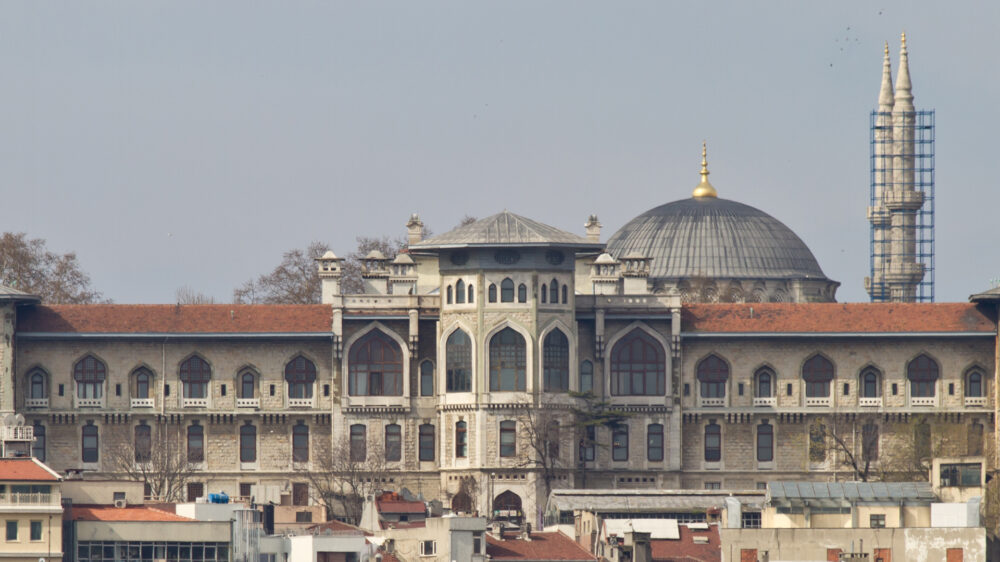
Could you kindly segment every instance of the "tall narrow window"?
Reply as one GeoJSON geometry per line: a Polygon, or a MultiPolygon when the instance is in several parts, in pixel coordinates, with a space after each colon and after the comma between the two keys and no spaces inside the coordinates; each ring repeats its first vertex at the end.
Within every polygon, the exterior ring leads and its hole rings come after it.
{"type": "Polygon", "coordinates": [[[490,391],[526,391],[526,344],[523,336],[511,328],[505,328],[493,336],[490,341],[490,391]]]}
{"type": "Polygon", "coordinates": [[[81,461],[87,463],[94,463],[99,461],[99,436],[98,427],[90,423],[82,427],[81,433],[82,437],[81,448],[81,461]]]}
{"type": "Polygon", "coordinates": [[[456,458],[463,458],[467,457],[468,447],[468,440],[467,423],[464,421],[460,421],[456,423],[455,430],[455,454],[456,458]]]}
{"type": "Polygon", "coordinates": [[[580,385],[579,392],[589,392],[593,390],[593,363],[587,359],[580,363],[580,385]]]}
{"type": "Polygon", "coordinates": [[[834,376],[834,368],[832,363],[821,355],[817,354],[808,359],[803,365],[802,370],[802,376],[806,386],[806,397],[830,397],[830,383],[834,376]]]}
{"type": "Polygon", "coordinates": [[[873,423],[868,423],[862,426],[862,458],[866,461],[877,461],[879,456],[879,429],[877,425],[873,423]]]}
{"type": "Polygon", "coordinates": [[[513,280],[509,278],[505,278],[501,283],[500,289],[501,297],[501,302],[507,303],[514,302],[514,288],[515,286],[513,280]]]}
{"type": "Polygon", "coordinates": [[[549,285],[552,304],[559,304],[559,284],[556,279],[552,279],[549,285]]]}
{"type": "Polygon", "coordinates": [[[773,450],[774,440],[773,427],[765,421],[757,426],[757,462],[769,462],[773,461],[773,450]]]}
{"type": "Polygon", "coordinates": [[[352,345],[349,354],[349,394],[353,396],[403,396],[403,354],[397,342],[379,330],[372,330],[352,345]]]}
{"type": "Polygon", "coordinates": [[[861,378],[861,397],[866,398],[876,398],[881,396],[881,373],[873,367],[868,367],[862,371],[861,378]]]}
{"type": "Polygon", "coordinates": [[[421,396],[433,396],[434,392],[434,364],[430,361],[425,361],[420,364],[420,392],[421,396]]]}
{"type": "Polygon", "coordinates": [[[45,426],[35,423],[33,426],[33,433],[35,440],[32,445],[32,456],[43,462],[46,460],[46,431],[45,426]]]}
{"type": "Polygon", "coordinates": [[[419,461],[432,461],[436,458],[434,452],[435,446],[435,433],[433,424],[422,424],[419,428],[418,440],[419,456],[419,461]]]}
{"type": "Polygon", "coordinates": [[[461,329],[453,332],[446,341],[446,392],[471,392],[471,360],[472,354],[470,337],[461,329]]]}
{"type": "Polygon", "coordinates": [[[527,303],[527,289],[526,285],[522,283],[518,285],[518,303],[527,303]]]}
{"type": "Polygon", "coordinates": [[[827,440],[827,430],[824,423],[816,420],[809,428],[809,445],[808,454],[810,463],[822,463],[826,461],[827,453],[826,438],[827,440]]]}
{"type": "Polygon", "coordinates": [[[552,459],[558,459],[560,455],[560,430],[559,421],[553,420],[546,425],[545,442],[549,458],[552,459]]]}
{"type": "Polygon", "coordinates": [[[46,378],[45,374],[40,370],[35,369],[29,376],[29,398],[34,399],[43,399],[48,397],[47,391],[46,378]]]}
{"type": "Polygon", "coordinates": [[[150,426],[144,422],[134,427],[134,458],[136,462],[148,462],[151,458],[151,451],[152,443],[150,426]]]}
{"type": "Polygon", "coordinates": [[[353,462],[364,462],[366,458],[367,447],[366,426],[362,424],[355,424],[350,426],[350,460],[353,462]]]}
{"type": "Polygon", "coordinates": [[[767,398],[772,397],[774,382],[774,373],[769,369],[763,368],[757,371],[756,382],[755,396],[759,398],[767,398]]]}
{"type": "Polygon", "coordinates": [[[643,330],[637,328],[621,339],[614,346],[611,353],[611,395],[665,395],[665,354],[662,346],[643,330]]]}
{"type": "Polygon", "coordinates": [[[663,461],[664,456],[664,436],[662,424],[649,424],[647,428],[647,460],[655,462],[663,461]]]}
{"type": "Polygon", "coordinates": [[[257,461],[257,432],[256,427],[249,423],[240,428],[240,461],[244,463],[253,463],[257,461]]]}
{"type": "Polygon", "coordinates": [[[984,392],[983,377],[982,373],[977,370],[972,370],[967,374],[965,388],[965,397],[981,397],[985,395],[984,392]]]}
{"type": "Polygon", "coordinates": [[[140,368],[135,371],[134,377],[135,389],[135,398],[144,399],[148,399],[150,395],[150,388],[152,380],[152,375],[148,369],[140,368]]]}
{"type": "Polygon", "coordinates": [[[548,291],[546,284],[542,284],[540,291],[540,299],[543,304],[547,303],[547,299],[548,291]]]}
{"type": "Polygon", "coordinates": [[[254,373],[248,370],[242,372],[239,377],[239,398],[251,399],[256,397],[256,378],[254,373]]]}
{"type": "Polygon", "coordinates": [[[549,392],[565,392],[569,390],[569,342],[562,330],[554,329],[545,337],[543,347],[544,391],[549,392]]]}
{"type": "Polygon", "coordinates": [[[500,422],[500,457],[514,457],[516,454],[516,422],[508,420],[500,422]]]}
{"type": "Polygon", "coordinates": [[[466,291],[465,293],[466,286],[464,281],[460,279],[457,281],[455,291],[456,304],[464,304],[466,299],[466,291]]]}
{"type": "Polygon", "coordinates": [[[401,460],[401,452],[402,448],[401,441],[401,427],[397,424],[389,424],[385,426],[385,460],[391,462],[397,462],[401,460]]]}
{"type": "Polygon", "coordinates": [[[926,355],[922,354],[910,362],[907,366],[907,377],[910,382],[910,397],[931,397],[935,396],[935,390],[936,382],[939,376],[939,368],[937,362],[933,359],[926,355]]]}
{"type": "Polygon", "coordinates": [[[292,452],[293,462],[309,462],[309,427],[300,421],[297,425],[293,426],[292,435],[292,452]]]}
{"type": "Polygon", "coordinates": [[[564,304],[568,304],[568,286],[564,284],[563,286],[562,284],[562,303],[564,304]]]}
{"type": "Polygon", "coordinates": [[[968,426],[967,451],[967,455],[972,456],[979,456],[983,454],[983,447],[984,425],[980,423],[973,423],[968,426]]]}
{"type": "Polygon", "coordinates": [[[468,286],[467,290],[468,296],[468,303],[472,305],[475,301],[474,296],[475,291],[474,290],[474,286],[471,282],[468,286]]]}
{"type": "Polygon", "coordinates": [[[74,367],[74,380],[77,385],[77,397],[83,399],[100,399],[103,395],[103,386],[106,376],[106,367],[104,363],[92,356],[88,355],[76,363],[74,367]]]}
{"type": "Polygon", "coordinates": [[[717,356],[713,354],[700,361],[697,367],[697,377],[700,382],[701,398],[724,398],[726,394],[726,385],[729,375],[729,368],[727,363],[717,356]]]}
{"type": "Polygon", "coordinates": [[[628,426],[624,424],[620,424],[612,429],[612,460],[617,461],[627,461],[629,456],[628,452],[629,443],[628,426]]]}
{"type": "Polygon", "coordinates": [[[198,356],[192,356],[180,364],[180,376],[183,386],[183,397],[196,399],[207,398],[209,384],[211,377],[211,368],[207,362],[198,356]]]}
{"type": "Polygon", "coordinates": [[[596,427],[591,425],[585,427],[584,437],[580,440],[579,449],[579,459],[584,462],[594,461],[596,458],[596,427]]]}
{"type": "Polygon", "coordinates": [[[295,399],[307,399],[313,397],[313,390],[317,372],[314,363],[308,359],[300,355],[291,360],[285,367],[285,379],[288,385],[288,397],[295,399]]]}
{"type": "Polygon", "coordinates": [[[198,424],[198,422],[195,422],[187,428],[187,459],[189,463],[199,463],[204,461],[204,427],[198,424]]]}
{"type": "Polygon", "coordinates": [[[704,451],[704,458],[706,462],[719,462],[721,459],[721,426],[713,422],[705,426],[704,451]]]}
{"type": "Polygon", "coordinates": [[[497,303],[497,288],[496,284],[491,283],[488,287],[488,302],[493,303],[497,303]]]}

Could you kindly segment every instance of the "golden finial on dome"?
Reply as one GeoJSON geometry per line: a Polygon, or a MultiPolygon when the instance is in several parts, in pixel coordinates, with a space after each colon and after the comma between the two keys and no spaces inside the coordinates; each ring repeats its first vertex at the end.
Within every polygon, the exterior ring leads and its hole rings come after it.
{"type": "Polygon", "coordinates": [[[692,195],[694,197],[717,197],[717,191],[708,180],[709,172],[707,168],[707,143],[703,141],[702,160],[702,168],[700,172],[701,177],[701,181],[695,188],[692,195]]]}

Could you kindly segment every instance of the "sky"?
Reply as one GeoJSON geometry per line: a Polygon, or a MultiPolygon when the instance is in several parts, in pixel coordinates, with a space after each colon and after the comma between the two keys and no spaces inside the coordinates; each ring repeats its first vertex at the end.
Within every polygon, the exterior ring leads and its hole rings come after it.
{"type": "Polygon", "coordinates": [[[59,252],[75,251],[96,288],[118,303],[171,303],[182,286],[229,303],[234,288],[277,265],[284,251],[323,240],[342,256],[354,249],[356,236],[403,235],[409,214],[417,213],[436,234],[452,229],[464,215],[484,217],[506,209],[581,235],[586,217],[595,212],[604,226],[602,240],[646,209],[689,196],[699,179],[701,142],[707,141],[712,182],[721,196],[760,208],[788,225],[809,245],[827,276],[841,282],[838,301],[866,301],[862,278],[868,274],[869,114],[878,100],[884,40],[889,42],[895,75],[901,31],[906,30],[916,107],[936,110],[936,300],[962,301],[1000,277],[996,232],[1000,79],[996,31],[1000,2],[596,2],[581,0],[533,2],[6,2],[0,6],[0,172],[6,231],[25,232],[59,252]]]}

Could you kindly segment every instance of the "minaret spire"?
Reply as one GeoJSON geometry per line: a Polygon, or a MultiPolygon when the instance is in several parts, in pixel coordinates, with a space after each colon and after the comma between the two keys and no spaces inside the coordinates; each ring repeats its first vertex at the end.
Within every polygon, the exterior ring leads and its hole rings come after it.
{"type": "Polygon", "coordinates": [[[904,31],[901,36],[901,43],[899,69],[896,82],[895,101],[895,109],[903,111],[914,111],[913,103],[912,86],[908,66],[908,54],[906,44],[906,36],[904,31]]]}
{"type": "Polygon", "coordinates": [[[881,86],[878,102],[879,105],[878,112],[891,112],[894,102],[894,92],[891,71],[891,64],[889,54],[889,49],[888,42],[885,42],[884,53],[883,70],[881,86]]]}
{"type": "Polygon", "coordinates": [[[702,160],[702,168],[700,172],[701,177],[701,181],[695,188],[692,194],[693,197],[706,197],[717,198],[717,192],[708,179],[709,172],[707,166],[707,143],[703,141],[702,160]]]}

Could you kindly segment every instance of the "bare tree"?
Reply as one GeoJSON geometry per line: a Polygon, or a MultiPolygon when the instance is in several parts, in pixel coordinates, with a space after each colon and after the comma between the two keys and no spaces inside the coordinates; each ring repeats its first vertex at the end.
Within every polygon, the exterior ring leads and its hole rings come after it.
{"type": "MultiPolygon", "coordinates": [[[[466,213],[460,220],[456,228],[459,227],[466,226],[475,222],[479,219],[466,213]]],[[[425,233],[426,237],[431,235],[425,233]]]]}
{"type": "Polygon", "coordinates": [[[380,440],[368,440],[368,446],[363,449],[356,446],[353,451],[348,437],[334,446],[329,454],[320,456],[313,463],[313,468],[305,472],[317,501],[325,507],[328,519],[339,513],[343,514],[348,521],[355,524],[360,523],[365,498],[382,491],[386,484],[386,463],[385,450],[380,440]]]}
{"type": "Polygon", "coordinates": [[[136,426],[126,425],[110,426],[105,432],[106,450],[105,457],[113,471],[123,475],[126,479],[141,482],[145,485],[150,496],[164,502],[186,501],[186,485],[194,473],[194,466],[187,457],[187,452],[182,444],[185,442],[183,427],[175,425],[157,424],[152,426],[144,425],[136,426]],[[136,430],[143,426],[146,430],[136,430]]]}
{"type": "Polygon", "coordinates": [[[544,497],[547,498],[552,489],[552,484],[562,470],[572,466],[573,451],[561,446],[565,433],[576,434],[574,413],[568,410],[546,409],[528,406],[521,417],[521,437],[528,447],[528,455],[522,459],[522,466],[530,467],[538,469],[544,488],[544,497]]]}
{"type": "Polygon", "coordinates": [[[237,304],[306,304],[319,303],[321,297],[318,270],[314,258],[321,256],[330,249],[328,244],[315,241],[303,249],[293,249],[284,253],[281,262],[269,273],[248,281],[234,291],[233,301],[237,304]]]}
{"type": "Polygon", "coordinates": [[[89,275],[81,269],[75,253],[56,254],[47,249],[45,239],[29,239],[25,233],[15,233],[7,232],[0,235],[0,283],[24,292],[36,295],[42,298],[44,302],[55,304],[82,304],[103,302],[102,294],[92,288],[89,275]]]}
{"type": "Polygon", "coordinates": [[[570,392],[571,396],[579,399],[576,406],[571,409],[574,417],[574,426],[578,441],[579,453],[577,466],[581,477],[580,481],[583,488],[586,488],[586,479],[587,475],[586,464],[588,460],[584,455],[584,450],[594,451],[596,459],[596,448],[605,446],[596,440],[596,429],[601,426],[613,431],[629,418],[633,417],[633,414],[605,399],[601,399],[591,391],[581,392],[570,392]]]}
{"type": "Polygon", "coordinates": [[[177,289],[176,294],[176,300],[177,304],[185,305],[194,304],[215,304],[215,298],[200,292],[199,292],[188,286],[184,286],[177,289]]]}
{"type": "Polygon", "coordinates": [[[387,259],[392,260],[406,245],[406,240],[402,238],[395,238],[387,236],[380,237],[357,237],[358,246],[356,250],[347,255],[342,265],[341,291],[345,294],[359,294],[363,292],[362,271],[362,262],[369,253],[376,250],[382,253],[387,259]]]}

